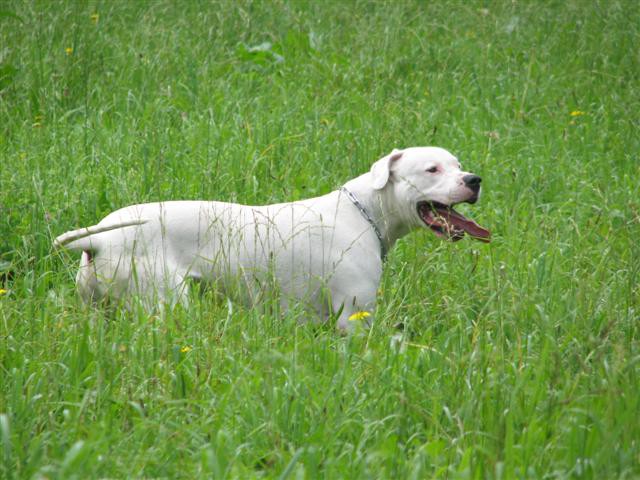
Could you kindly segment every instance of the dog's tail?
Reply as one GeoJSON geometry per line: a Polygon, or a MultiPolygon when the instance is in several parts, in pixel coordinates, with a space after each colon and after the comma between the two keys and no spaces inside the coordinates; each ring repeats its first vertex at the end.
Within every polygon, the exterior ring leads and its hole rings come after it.
{"type": "Polygon", "coordinates": [[[92,252],[99,248],[99,242],[92,236],[102,233],[131,226],[137,226],[145,224],[148,220],[140,219],[142,220],[135,220],[108,225],[96,225],[66,232],[55,239],[53,244],[54,248],[64,248],[73,251],[83,251],[92,252]]]}

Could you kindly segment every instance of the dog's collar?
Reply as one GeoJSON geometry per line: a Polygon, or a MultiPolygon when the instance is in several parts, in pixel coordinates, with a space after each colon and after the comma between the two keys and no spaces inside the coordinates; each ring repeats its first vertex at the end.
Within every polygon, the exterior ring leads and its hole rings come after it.
{"type": "Polygon", "coordinates": [[[379,241],[381,252],[381,260],[384,262],[386,259],[387,253],[387,249],[384,242],[382,234],[380,230],[374,221],[365,208],[354,194],[345,187],[343,186],[339,191],[344,192],[349,199],[360,212],[365,219],[372,227],[379,241]]]}

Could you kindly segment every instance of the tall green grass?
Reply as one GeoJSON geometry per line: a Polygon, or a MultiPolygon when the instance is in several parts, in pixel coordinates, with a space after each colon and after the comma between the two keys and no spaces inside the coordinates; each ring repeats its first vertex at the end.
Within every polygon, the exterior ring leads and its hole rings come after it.
{"type": "Polygon", "coordinates": [[[0,7],[0,274],[4,292],[0,298],[0,478],[186,477],[255,478],[639,478],[640,474],[640,296],[639,79],[640,7],[636,1],[550,2],[78,2],[3,2],[0,7]],[[397,146],[442,145],[485,180],[482,201],[463,210],[494,231],[494,243],[444,243],[423,231],[401,240],[386,266],[376,322],[370,333],[343,338],[330,326],[301,325],[299,308],[282,317],[247,309],[210,292],[162,319],[137,311],[108,312],[83,306],[74,294],[73,279],[77,259],[50,249],[53,236],[94,222],[123,205],[165,199],[215,199],[253,204],[293,200],[331,191],[397,146]],[[401,340],[392,340],[397,321],[407,325],[401,340]]]}

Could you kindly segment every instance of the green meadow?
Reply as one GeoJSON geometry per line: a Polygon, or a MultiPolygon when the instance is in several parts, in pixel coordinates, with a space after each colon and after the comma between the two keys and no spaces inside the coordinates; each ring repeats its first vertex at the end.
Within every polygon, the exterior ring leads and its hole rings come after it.
{"type": "Polygon", "coordinates": [[[45,1],[1,1],[0,12],[0,479],[168,478],[597,479],[640,478],[640,3],[634,0],[466,1],[45,1]],[[85,306],[76,295],[74,281],[78,257],[52,249],[52,239],[65,231],[94,224],[111,211],[130,204],[172,199],[212,199],[260,205],[322,195],[361,173],[394,148],[434,144],[454,152],[466,169],[484,177],[481,202],[459,209],[493,231],[493,242],[444,242],[425,229],[403,238],[388,257],[373,328],[341,337],[332,324],[306,324],[303,309],[251,308],[210,291],[194,297],[192,304],[161,316],[133,310],[85,306]]]}

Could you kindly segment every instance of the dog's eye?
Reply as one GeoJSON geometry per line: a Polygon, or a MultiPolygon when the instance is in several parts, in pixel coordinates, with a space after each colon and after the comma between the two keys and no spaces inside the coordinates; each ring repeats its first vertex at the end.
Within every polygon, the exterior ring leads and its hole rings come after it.
{"type": "Polygon", "coordinates": [[[430,168],[426,170],[426,171],[430,173],[434,173],[437,172],[438,169],[437,166],[434,166],[430,168]]]}

